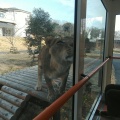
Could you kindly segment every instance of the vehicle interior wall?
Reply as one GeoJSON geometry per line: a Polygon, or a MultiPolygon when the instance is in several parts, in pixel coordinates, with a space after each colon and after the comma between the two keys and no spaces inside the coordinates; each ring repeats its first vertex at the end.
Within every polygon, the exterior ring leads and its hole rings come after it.
{"type": "MultiPolygon", "coordinates": [[[[105,26],[106,14],[106,10],[100,0],[82,0],[81,2],[79,1],[80,2],[76,5],[79,5],[78,8],[81,8],[77,10],[78,14],[77,15],[77,34],[76,38],[77,38],[76,42],[77,42],[76,48],[80,48],[75,51],[79,54],[75,55],[78,57],[79,56],[76,63],[78,67],[75,68],[79,69],[79,76],[83,73],[86,75],[90,73],[93,70],[99,65],[103,62],[103,55],[104,47],[103,49],[104,43],[104,36],[105,26]],[[96,11],[94,10],[98,8],[99,6],[99,10],[96,11]],[[97,33],[95,32],[99,33],[96,35],[91,33],[97,33]],[[84,9],[82,9],[83,8],[84,6],[84,9]]],[[[88,119],[90,116],[92,112],[93,108],[101,94],[101,80],[102,80],[101,76],[101,71],[98,71],[86,84],[83,89],[83,91],[81,90],[75,100],[75,104],[77,107],[74,112],[75,112],[75,117],[77,118],[73,118],[76,120],[81,117],[81,109],[79,108],[82,108],[82,117],[84,119],[88,119]],[[90,87],[91,91],[87,91],[89,88],[90,87]],[[80,102],[82,102],[82,107],[81,106],[80,102]],[[90,86],[88,86],[86,90],[86,85],[90,86]],[[88,108],[88,104],[89,102],[89,106],[88,108]],[[81,95],[80,93],[81,91],[81,95]]]]}
{"type": "Polygon", "coordinates": [[[120,9],[119,4],[120,6],[120,0],[102,0],[108,11],[114,12],[115,14],[119,14],[120,13],[120,9]]]}
{"type": "MultiPolygon", "coordinates": [[[[114,38],[115,27],[115,23],[116,15],[120,13],[120,9],[119,7],[120,1],[118,0],[102,0],[105,7],[107,11],[107,15],[106,28],[106,36],[105,40],[106,38],[105,51],[105,58],[109,56],[113,56],[114,38]]],[[[112,60],[108,62],[105,67],[104,72],[103,88],[105,88],[106,85],[111,83],[111,79],[112,67],[112,60]]]]}

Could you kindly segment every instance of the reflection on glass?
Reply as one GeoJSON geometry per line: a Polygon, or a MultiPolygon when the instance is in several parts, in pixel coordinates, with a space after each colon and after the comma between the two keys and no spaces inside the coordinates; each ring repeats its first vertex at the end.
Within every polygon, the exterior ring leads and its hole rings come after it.
{"type": "Polygon", "coordinates": [[[100,0],[87,0],[87,5],[86,18],[86,22],[85,39],[85,67],[84,65],[85,71],[83,71],[87,74],[88,73],[92,70],[101,62],[103,58],[104,42],[105,27],[106,11],[100,0]]]}
{"type": "Polygon", "coordinates": [[[119,56],[120,50],[120,25],[119,21],[120,19],[120,15],[116,15],[115,29],[114,40],[114,49],[113,50],[114,56],[119,56]]]}
{"type": "MultiPolygon", "coordinates": [[[[116,57],[120,57],[120,21],[119,23],[120,19],[120,15],[116,15],[115,27],[114,42],[113,56],[116,57]]],[[[120,82],[119,78],[120,78],[119,74],[120,70],[119,72],[120,66],[120,60],[118,59],[113,59],[113,64],[112,68],[111,81],[112,84],[119,84],[120,82]]]]}
{"type": "MultiPolygon", "coordinates": [[[[85,29],[85,39],[84,37],[85,43],[84,60],[84,74],[86,74],[86,75],[96,68],[102,61],[103,59],[104,41],[105,28],[106,12],[106,11],[101,1],[102,0],[87,0],[86,15],[85,24],[86,22],[85,29]]],[[[101,83],[99,80],[100,75],[101,77],[101,72],[99,71],[98,73],[93,76],[85,86],[85,90],[83,94],[83,108],[82,106],[83,119],[84,119],[89,116],[91,109],[93,105],[93,104],[98,96],[101,90],[101,83]]]]}
{"type": "Polygon", "coordinates": [[[99,72],[97,73],[86,83],[83,93],[83,98],[82,103],[83,101],[82,106],[82,120],[84,120],[89,117],[89,116],[92,112],[93,109],[91,108],[94,107],[96,98],[97,98],[101,90],[99,78],[99,72]]]}

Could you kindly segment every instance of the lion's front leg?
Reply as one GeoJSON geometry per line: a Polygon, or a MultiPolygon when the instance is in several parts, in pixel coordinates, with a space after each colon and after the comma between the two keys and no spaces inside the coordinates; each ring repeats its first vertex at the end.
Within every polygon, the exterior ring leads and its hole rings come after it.
{"type": "Polygon", "coordinates": [[[52,102],[56,99],[56,95],[52,84],[52,80],[47,77],[45,77],[46,82],[48,89],[48,99],[51,103],[52,102]]]}
{"type": "Polygon", "coordinates": [[[65,75],[61,77],[62,81],[59,91],[61,96],[65,91],[66,85],[66,84],[68,76],[68,73],[66,74],[65,75]]]}
{"type": "Polygon", "coordinates": [[[38,78],[37,83],[35,87],[35,90],[41,90],[42,88],[42,76],[43,72],[41,62],[39,59],[38,64],[38,78]]]}

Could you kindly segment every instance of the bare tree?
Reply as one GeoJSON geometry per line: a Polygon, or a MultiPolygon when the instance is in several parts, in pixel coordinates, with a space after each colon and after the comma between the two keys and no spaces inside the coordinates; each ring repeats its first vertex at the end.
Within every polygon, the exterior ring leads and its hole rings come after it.
{"type": "MultiPolygon", "coordinates": [[[[26,26],[24,25],[23,27],[16,29],[10,33],[8,32],[10,31],[5,31],[5,35],[7,36],[5,36],[7,39],[6,43],[7,42],[11,45],[10,50],[10,52],[15,53],[19,52],[18,51],[16,47],[15,46],[16,39],[15,36],[17,32],[18,32],[26,26]]],[[[23,31],[22,31],[18,34],[20,35],[23,31]]],[[[19,39],[18,37],[17,39],[19,39]]],[[[17,28],[17,27],[16,26],[16,28],[17,28]]]]}

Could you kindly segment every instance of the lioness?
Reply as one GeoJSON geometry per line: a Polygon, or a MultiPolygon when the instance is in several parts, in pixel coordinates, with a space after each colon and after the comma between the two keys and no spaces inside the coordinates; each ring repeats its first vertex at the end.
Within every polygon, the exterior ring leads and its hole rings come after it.
{"type": "Polygon", "coordinates": [[[44,76],[48,89],[48,97],[49,101],[53,101],[57,98],[58,94],[56,95],[52,84],[52,80],[57,78],[61,78],[62,82],[60,83],[62,83],[59,89],[59,95],[63,93],[65,90],[66,83],[69,72],[70,67],[73,61],[73,40],[69,38],[64,38],[64,39],[48,37],[45,41],[46,44],[42,49],[39,56],[38,69],[38,79],[37,84],[35,88],[37,90],[41,90],[42,88],[42,74],[44,74],[44,76]]]}

